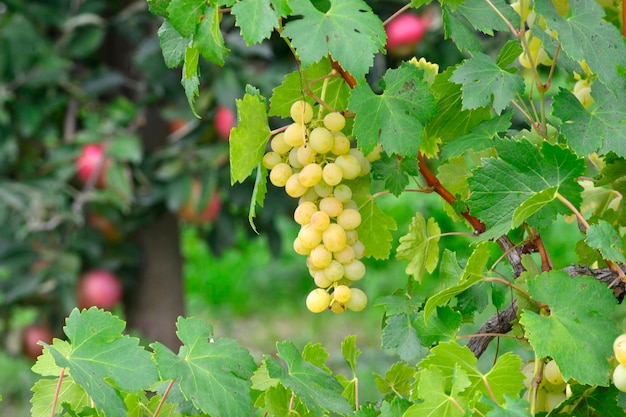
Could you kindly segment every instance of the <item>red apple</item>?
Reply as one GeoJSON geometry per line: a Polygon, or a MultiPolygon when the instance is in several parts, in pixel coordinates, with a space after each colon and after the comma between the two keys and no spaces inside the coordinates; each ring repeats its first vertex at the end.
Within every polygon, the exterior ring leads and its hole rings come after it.
{"type": "Polygon", "coordinates": [[[116,305],[122,298],[122,283],[116,275],[109,271],[101,269],[94,269],[83,274],[79,281],[77,288],[77,295],[78,307],[82,309],[94,306],[104,309],[110,309],[116,305]]]}
{"type": "Polygon", "coordinates": [[[34,360],[42,354],[43,347],[37,344],[40,341],[50,344],[52,343],[53,335],[52,331],[49,326],[42,324],[33,324],[26,327],[23,332],[23,336],[22,340],[23,344],[22,348],[24,355],[34,360]]]}
{"type": "Polygon", "coordinates": [[[214,121],[214,125],[219,137],[223,140],[227,141],[230,135],[231,129],[235,126],[236,118],[234,111],[227,107],[222,106],[218,106],[215,116],[214,121]]]}
{"type": "Polygon", "coordinates": [[[76,161],[77,174],[79,178],[83,183],[87,183],[93,175],[95,178],[95,184],[98,186],[103,186],[104,184],[105,173],[108,165],[103,144],[91,144],[84,146],[76,161]]]}
{"type": "Polygon", "coordinates": [[[97,230],[102,234],[106,241],[111,242],[116,242],[121,241],[122,235],[114,223],[108,218],[100,214],[96,213],[87,213],[86,220],[87,224],[97,230]]]}
{"type": "Polygon", "coordinates": [[[221,210],[221,201],[218,189],[215,189],[204,209],[199,209],[199,204],[202,197],[203,187],[200,181],[196,180],[193,180],[190,194],[184,204],[179,209],[177,213],[179,219],[191,223],[200,224],[209,223],[215,219],[221,210]]]}
{"type": "Polygon", "coordinates": [[[386,25],[387,39],[387,49],[390,54],[398,56],[406,56],[411,55],[415,47],[421,40],[427,31],[428,25],[428,20],[412,13],[407,12],[400,15],[395,18],[386,25]]]}

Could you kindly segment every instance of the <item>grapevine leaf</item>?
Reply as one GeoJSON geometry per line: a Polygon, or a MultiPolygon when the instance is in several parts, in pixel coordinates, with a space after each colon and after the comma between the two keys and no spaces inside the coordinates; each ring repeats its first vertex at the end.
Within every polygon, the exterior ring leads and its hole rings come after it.
{"type": "Polygon", "coordinates": [[[460,312],[454,310],[448,306],[437,307],[437,314],[431,314],[428,321],[424,321],[423,312],[419,312],[414,323],[419,339],[424,346],[430,346],[443,340],[451,340],[456,334],[463,322],[463,318],[460,312]]]}
{"type": "Polygon", "coordinates": [[[398,354],[402,360],[410,363],[415,362],[422,358],[428,353],[428,349],[420,343],[416,330],[413,324],[416,315],[412,313],[401,313],[387,318],[385,327],[382,332],[382,349],[396,349],[398,354]]]}
{"type": "Polygon", "coordinates": [[[556,191],[558,187],[554,186],[545,189],[529,198],[520,205],[514,212],[512,218],[511,227],[514,228],[518,227],[532,215],[539,210],[551,202],[556,198],[556,191]]]}
{"type": "Polygon", "coordinates": [[[312,343],[308,342],[304,347],[302,353],[302,359],[331,374],[331,370],[326,366],[326,362],[329,356],[329,355],[325,348],[321,344],[317,343],[312,343]]]}
{"type": "Polygon", "coordinates": [[[295,346],[289,341],[277,343],[278,356],[286,363],[287,369],[283,368],[275,358],[269,356],[265,359],[269,377],[279,379],[284,386],[292,390],[310,410],[322,409],[343,415],[352,414],[352,408],[345,398],[341,396],[342,388],[338,381],[325,371],[302,359],[295,346]]]}
{"type": "Polygon", "coordinates": [[[602,154],[606,154],[612,151],[622,157],[626,157],[626,143],[623,139],[626,135],[626,99],[624,94],[619,94],[617,98],[612,91],[599,82],[592,85],[592,96],[595,102],[586,110],[571,92],[563,89],[556,95],[552,113],[564,122],[561,126],[562,133],[566,138],[569,146],[582,156],[598,151],[602,154]]]}
{"type": "Polygon", "coordinates": [[[487,413],[485,417],[532,417],[528,410],[529,404],[527,400],[512,397],[504,394],[505,403],[503,407],[493,401],[489,396],[483,395],[480,402],[488,406],[493,409],[487,413]]]}
{"type": "Polygon", "coordinates": [[[472,58],[466,59],[454,72],[449,80],[462,85],[463,99],[463,109],[474,109],[491,104],[496,113],[500,114],[517,95],[523,93],[525,87],[523,79],[519,74],[509,72],[499,67],[493,59],[487,55],[480,53],[475,53],[472,58]]]}
{"type": "Polygon", "coordinates": [[[414,279],[421,282],[425,270],[432,274],[438,263],[439,257],[439,249],[438,242],[440,238],[441,231],[434,218],[430,217],[427,224],[422,214],[418,212],[415,214],[409,227],[409,233],[401,237],[399,241],[400,243],[396,251],[396,258],[402,260],[408,260],[409,263],[405,270],[407,274],[412,275],[414,279]]]}
{"type": "Polygon", "coordinates": [[[437,75],[434,82],[431,87],[436,101],[436,114],[426,125],[425,135],[429,137],[433,137],[444,143],[455,143],[457,138],[466,135],[476,125],[482,121],[492,119],[490,107],[481,107],[477,109],[467,110],[463,110],[461,85],[449,81],[455,68],[451,67],[442,73],[437,75]]]}
{"type": "Polygon", "coordinates": [[[353,192],[353,199],[357,204],[362,217],[361,223],[357,230],[359,239],[364,245],[366,249],[365,255],[377,259],[388,259],[392,247],[391,242],[393,238],[391,231],[396,230],[397,226],[395,220],[380,209],[373,200],[369,192],[370,184],[369,179],[362,177],[353,181],[346,182],[351,188],[353,192]]]}
{"type": "Polygon", "coordinates": [[[381,82],[385,89],[381,95],[376,95],[367,84],[357,85],[353,90],[347,107],[356,113],[353,131],[364,154],[369,154],[379,142],[388,154],[397,154],[401,156],[415,156],[420,148],[424,124],[436,113],[434,98],[428,84],[422,80],[423,71],[408,63],[403,63],[399,68],[387,70],[381,82]]]}
{"type": "Polygon", "coordinates": [[[181,390],[187,399],[191,400],[195,407],[211,415],[230,416],[250,415],[252,411],[252,404],[249,392],[251,384],[249,380],[256,368],[254,360],[248,351],[231,339],[221,338],[216,340],[212,339],[212,327],[199,319],[181,317],[177,322],[177,334],[183,345],[179,350],[178,356],[160,342],[153,343],[154,357],[162,379],[179,380],[181,390]]]}
{"type": "Polygon", "coordinates": [[[424,400],[411,406],[404,415],[407,417],[419,417],[423,416],[442,417],[462,417],[466,415],[464,410],[468,407],[468,397],[459,395],[471,384],[463,369],[458,368],[449,392],[446,388],[446,379],[440,370],[436,368],[430,369],[423,369],[420,373],[420,378],[417,391],[417,397],[424,400]]]}
{"type": "Polygon", "coordinates": [[[482,242],[476,248],[470,257],[462,274],[461,277],[456,285],[452,285],[431,296],[427,301],[424,307],[424,320],[427,321],[436,308],[445,304],[453,297],[465,291],[469,288],[482,280],[482,274],[490,255],[486,242],[482,242]]]}
{"type": "Polygon", "coordinates": [[[252,389],[260,391],[264,391],[271,387],[276,386],[281,382],[278,379],[272,378],[269,376],[267,368],[264,361],[257,370],[256,369],[250,379],[252,384],[251,387],[252,389]]]}
{"type": "Polygon", "coordinates": [[[356,346],[356,335],[348,335],[344,340],[341,345],[341,349],[342,355],[354,375],[356,372],[357,358],[360,356],[361,352],[356,346]]]}
{"type": "MultiPolygon", "coordinates": [[[[34,372],[42,376],[53,376],[57,377],[60,376],[61,369],[56,363],[48,347],[44,347],[42,354],[38,357],[36,362],[31,369],[34,372]]],[[[64,356],[68,356],[72,349],[70,342],[55,338],[52,345],[54,348],[64,356]]]]}
{"type": "Polygon", "coordinates": [[[473,31],[469,27],[465,25],[460,16],[455,13],[446,5],[446,6],[442,8],[442,18],[444,26],[446,39],[452,39],[457,48],[462,52],[468,52],[471,54],[482,51],[482,48],[473,31]]]}
{"type": "Polygon", "coordinates": [[[165,63],[168,68],[175,68],[182,64],[185,56],[185,52],[190,40],[180,35],[176,29],[171,24],[168,20],[165,20],[159,28],[157,33],[165,63]]]}
{"type": "Polygon", "coordinates": [[[62,404],[65,402],[70,403],[77,410],[91,406],[90,398],[82,387],[74,382],[71,376],[64,376],[60,386],[57,388],[58,384],[58,379],[52,379],[46,378],[38,380],[32,387],[33,395],[31,399],[32,406],[31,413],[31,417],[48,417],[51,415],[56,415],[62,411],[62,404]],[[55,413],[52,413],[52,405],[56,403],[55,413]],[[58,395],[56,392],[58,388],[58,395]]]}
{"type": "Polygon", "coordinates": [[[266,101],[262,96],[246,93],[243,99],[236,100],[238,119],[237,126],[231,130],[230,145],[231,184],[238,182],[243,182],[257,166],[261,162],[270,134],[267,117],[266,101]]]}
{"type": "Polygon", "coordinates": [[[278,17],[275,10],[272,8],[269,0],[241,0],[234,4],[232,8],[232,13],[236,18],[236,25],[241,29],[241,33],[247,45],[259,43],[265,39],[269,39],[275,27],[278,27],[278,17]]]}
{"type": "Polygon", "coordinates": [[[477,369],[477,359],[467,346],[462,346],[454,342],[443,342],[432,349],[430,354],[418,364],[420,369],[439,368],[446,380],[453,381],[455,374],[459,369],[463,370],[469,379],[470,383],[467,388],[467,397],[472,399],[477,391],[487,395],[493,395],[500,403],[506,394],[516,397],[523,386],[524,375],[521,371],[522,359],[518,356],[510,352],[500,356],[490,371],[484,374],[477,369]]]}
{"type": "Polygon", "coordinates": [[[190,108],[196,117],[200,118],[195,109],[194,104],[195,99],[199,94],[199,88],[200,82],[198,72],[199,50],[195,47],[188,47],[185,52],[181,83],[184,89],[190,108]]]}
{"type": "Polygon", "coordinates": [[[624,80],[619,76],[618,67],[626,67],[626,46],[618,29],[613,25],[603,19],[604,10],[597,2],[582,0],[569,0],[569,11],[566,17],[561,17],[551,2],[535,2],[534,9],[537,14],[545,17],[548,30],[556,30],[563,52],[576,61],[585,60],[590,69],[610,91],[623,92],[624,80]]]}
{"type": "Polygon", "coordinates": [[[256,218],[256,207],[257,203],[260,207],[263,207],[265,197],[267,193],[267,169],[262,164],[258,164],[256,174],[255,183],[250,203],[248,219],[250,225],[254,231],[258,233],[256,227],[254,223],[254,219],[256,218]]]}
{"type": "Polygon", "coordinates": [[[363,0],[329,0],[330,7],[325,13],[320,11],[308,0],[291,0],[289,4],[293,10],[293,16],[302,16],[302,18],[289,21],[284,27],[282,35],[291,39],[297,54],[304,66],[312,64],[329,55],[340,64],[342,68],[358,79],[363,78],[373,63],[374,54],[384,50],[386,34],[381,21],[372,11],[370,7],[363,0]]]}
{"type": "Polygon", "coordinates": [[[503,0],[493,0],[488,3],[482,0],[467,0],[456,8],[455,13],[464,17],[470,22],[475,29],[480,31],[485,34],[493,36],[494,31],[508,31],[509,27],[501,16],[503,16],[515,27],[519,27],[520,16],[503,0]],[[498,14],[493,8],[498,8],[498,14]]]}
{"type": "Polygon", "coordinates": [[[396,295],[380,297],[376,299],[375,306],[383,306],[387,315],[390,316],[401,313],[418,309],[424,300],[419,295],[415,294],[410,298],[405,295],[396,295]]]}
{"type": "Polygon", "coordinates": [[[279,17],[286,17],[292,13],[292,10],[289,4],[289,0],[272,0],[271,2],[274,9],[279,17]]]}
{"type": "Polygon", "coordinates": [[[498,136],[498,133],[503,132],[510,128],[511,124],[512,111],[508,111],[500,116],[485,120],[474,126],[464,135],[459,137],[445,145],[442,150],[441,159],[449,159],[463,154],[469,150],[473,150],[475,153],[494,146],[494,138],[498,136]]]}
{"type": "Polygon", "coordinates": [[[380,417],[400,417],[404,416],[406,411],[412,404],[411,402],[403,398],[395,397],[395,395],[391,403],[384,401],[380,408],[380,417]]]}
{"type": "Polygon", "coordinates": [[[372,174],[375,180],[385,180],[385,188],[390,191],[393,195],[398,196],[404,191],[409,182],[409,176],[414,176],[419,174],[418,166],[416,158],[406,157],[403,158],[396,155],[390,155],[383,153],[380,160],[375,161],[372,165],[372,174]]]}
{"type": "Polygon", "coordinates": [[[80,313],[77,308],[72,311],[66,321],[64,331],[73,347],[69,353],[64,354],[53,346],[47,346],[58,366],[68,369],[75,382],[85,389],[97,407],[112,417],[126,417],[126,408],[119,392],[107,381],[112,381],[119,389],[129,392],[148,389],[158,379],[155,365],[150,359],[150,354],[138,345],[139,339],[121,335],[126,323],[107,312],[93,307],[80,313]]]}
{"type": "MultiPolygon", "coordinates": [[[[557,187],[557,192],[575,205],[579,204],[582,187],[575,181],[584,171],[584,161],[565,148],[545,142],[540,149],[528,141],[499,140],[496,147],[500,159],[492,158],[483,160],[483,166],[475,170],[473,177],[468,179],[471,195],[467,202],[473,215],[479,218],[487,225],[488,229],[483,239],[497,237],[507,232],[511,227],[512,217],[517,209],[528,199],[551,187],[557,187]]],[[[559,212],[566,213],[565,206],[556,201],[543,207],[535,216],[542,215],[550,221],[559,212]]],[[[518,214],[516,222],[521,221],[518,214]]]]}
{"type": "Polygon", "coordinates": [[[188,38],[196,32],[196,27],[204,10],[206,1],[204,0],[171,0],[170,4],[167,7],[168,17],[173,27],[183,36],[188,38]]]}
{"type": "Polygon", "coordinates": [[[210,6],[206,10],[204,17],[199,24],[194,39],[194,45],[202,56],[209,61],[220,66],[224,65],[224,59],[228,50],[224,45],[224,41],[220,27],[220,12],[219,8],[210,6]]]}
{"type": "Polygon", "coordinates": [[[267,390],[262,397],[264,400],[264,405],[269,415],[274,416],[289,417],[296,413],[296,415],[306,416],[311,415],[301,401],[296,397],[292,399],[293,391],[280,384],[267,390]]]}
{"type": "Polygon", "coordinates": [[[523,48],[518,40],[510,40],[504,45],[498,54],[496,61],[496,63],[499,67],[504,68],[514,63],[523,52],[523,48]]]}
{"type": "Polygon", "coordinates": [[[384,378],[377,374],[375,374],[375,382],[378,389],[382,394],[392,393],[396,393],[409,396],[410,392],[410,383],[415,378],[416,370],[413,366],[409,366],[406,362],[401,361],[392,365],[387,371],[384,378]]]}
{"type": "MultiPolygon", "coordinates": [[[[273,89],[273,93],[270,99],[270,110],[269,115],[274,116],[279,116],[286,118],[290,116],[290,108],[293,103],[298,100],[305,99],[304,89],[305,80],[309,81],[319,79],[330,74],[333,69],[327,57],[318,62],[311,65],[300,71],[295,71],[286,75],[282,84],[273,89]]],[[[333,108],[338,109],[345,109],[347,105],[350,88],[342,77],[334,77],[327,80],[324,98],[326,103],[333,108]]],[[[318,82],[309,86],[312,92],[319,97],[322,95],[322,91],[324,87],[324,82],[318,82]]]]}
{"type": "Polygon", "coordinates": [[[147,0],[149,11],[154,14],[161,17],[166,18],[168,17],[167,8],[171,0],[147,0]]]}
{"type": "Polygon", "coordinates": [[[536,279],[528,282],[528,291],[535,300],[548,304],[550,308],[550,315],[545,317],[526,309],[521,315],[520,322],[525,327],[526,336],[538,355],[543,357],[548,356],[552,357],[558,365],[565,380],[573,378],[582,384],[599,385],[608,385],[609,363],[606,358],[612,355],[612,344],[619,331],[610,317],[615,309],[616,300],[611,291],[603,284],[590,277],[579,276],[570,279],[565,271],[552,271],[541,275],[536,279]]]}
{"type": "Polygon", "coordinates": [[[572,411],[572,415],[581,416],[590,416],[594,415],[606,417],[622,417],[626,416],[626,411],[618,405],[618,395],[621,395],[613,385],[607,388],[603,387],[590,387],[578,384],[571,384],[572,395],[569,400],[576,403],[576,409],[572,411]]]}
{"type": "Polygon", "coordinates": [[[598,249],[604,258],[616,262],[626,263],[622,247],[622,240],[619,234],[611,224],[603,220],[599,220],[597,224],[593,224],[587,229],[585,241],[589,246],[595,249],[598,249]]]}

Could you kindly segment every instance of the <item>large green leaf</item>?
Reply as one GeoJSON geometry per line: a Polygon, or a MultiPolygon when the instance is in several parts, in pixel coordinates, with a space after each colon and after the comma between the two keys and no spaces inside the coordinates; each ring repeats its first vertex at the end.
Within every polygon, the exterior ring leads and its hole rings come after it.
{"type": "Polygon", "coordinates": [[[289,4],[293,10],[293,15],[302,18],[291,20],[286,24],[281,35],[290,38],[298,56],[305,67],[312,64],[329,55],[340,64],[342,68],[358,79],[363,78],[373,63],[374,54],[384,49],[386,34],[380,20],[372,11],[369,5],[361,0],[329,0],[330,6],[326,12],[319,11],[309,0],[292,0],[289,4]]]}
{"type": "Polygon", "coordinates": [[[411,397],[423,400],[412,405],[403,416],[410,417],[420,417],[424,416],[435,417],[461,417],[467,415],[466,411],[468,404],[468,398],[460,394],[470,385],[470,381],[465,372],[462,368],[455,369],[455,377],[448,390],[446,379],[441,370],[436,368],[424,369],[420,372],[419,384],[416,391],[411,397]]]}
{"type": "Polygon", "coordinates": [[[269,0],[242,0],[235,3],[232,8],[232,12],[236,17],[236,25],[241,28],[241,33],[245,41],[249,45],[259,43],[265,39],[269,38],[273,31],[279,24],[277,12],[272,7],[269,0]]]}
{"type": "Polygon", "coordinates": [[[353,90],[348,105],[349,109],[356,113],[355,122],[353,130],[359,146],[365,154],[370,153],[379,142],[388,154],[396,154],[403,156],[415,157],[420,147],[424,125],[435,113],[435,101],[428,84],[422,80],[423,71],[408,63],[403,63],[398,69],[389,69],[385,74],[381,83],[384,87],[384,92],[379,95],[375,94],[369,86],[365,84],[357,85],[353,90]]]}
{"type": "Polygon", "coordinates": [[[613,355],[612,344],[619,331],[611,318],[617,302],[611,290],[601,283],[590,277],[578,277],[572,278],[564,271],[553,271],[542,274],[534,280],[528,282],[528,291],[535,300],[547,304],[550,308],[550,314],[546,317],[526,309],[521,315],[520,322],[525,328],[527,338],[539,357],[549,356],[554,359],[566,380],[572,378],[581,384],[598,385],[607,385],[610,365],[606,359],[613,355]]]}
{"type": "Polygon", "coordinates": [[[154,350],[154,357],[162,379],[179,380],[180,388],[186,399],[191,400],[195,407],[211,415],[228,416],[250,415],[252,411],[252,403],[249,392],[251,384],[250,379],[256,367],[254,360],[248,351],[233,340],[224,338],[213,340],[213,328],[201,320],[193,318],[180,318],[177,322],[177,335],[183,344],[177,355],[161,343],[155,342],[151,346],[154,350]]]}
{"type": "Polygon", "coordinates": [[[70,353],[56,349],[54,345],[47,346],[57,365],[68,369],[75,382],[85,389],[97,407],[105,412],[108,417],[126,417],[126,408],[118,390],[111,385],[110,381],[122,390],[128,392],[148,389],[158,378],[156,367],[150,358],[150,353],[138,345],[139,340],[122,334],[126,323],[107,312],[93,307],[87,310],[74,309],[67,318],[64,330],[71,344],[70,353]]]}

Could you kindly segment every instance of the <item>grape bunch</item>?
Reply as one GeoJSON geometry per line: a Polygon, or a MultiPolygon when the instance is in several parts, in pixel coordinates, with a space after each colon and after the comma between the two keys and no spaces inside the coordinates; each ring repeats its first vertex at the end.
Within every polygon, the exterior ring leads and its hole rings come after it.
{"type": "Polygon", "coordinates": [[[615,387],[622,392],[626,392],[626,334],[622,334],[615,339],[613,346],[615,357],[618,362],[618,364],[615,368],[612,375],[612,381],[615,387]]]}
{"type": "MultiPolygon", "coordinates": [[[[536,390],[535,412],[549,412],[561,404],[571,394],[568,390],[569,386],[563,377],[557,363],[553,360],[549,360],[545,365],[543,369],[543,376],[536,390]]],[[[522,371],[525,376],[524,384],[527,389],[524,395],[525,399],[530,401],[529,395],[530,395],[534,377],[535,361],[530,361],[523,366],[522,371]]],[[[569,411],[570,407],[566,406],[563,411],[569,411]]]]}
{"type": "Polygon", "coordinates": [[[352,188],[345,182],[370,173],[370,161],[357,149],[351,147],[351,141],[342,131],[347,123],[345,118],[340,112],[330,112],[314,121],[312,106],[305,101],[297,101],[291,106],[290,113],[293,122],[284,131],[273,136],[270,142],[271,150],[263,156],[263,165],[269,169],[269,179],[273,185],[284,188],[289,197],[300,199],[293,218],[301,227],[293,243],[295,252],[306,257],[306,264],[317,288],[311,291],[306,298],[306,306],[311,311],[317,313],[328,310],[339,314],[347,310],[362,311],[367,303],[367,296],[362,290],[352,287],[353,283],[362,279],[366,271],[365,265],[359,260],[364,256],[365,247],[358,237],[357,229],[361,223],[361,215],[355,202],[352,198],[352,188]]]}

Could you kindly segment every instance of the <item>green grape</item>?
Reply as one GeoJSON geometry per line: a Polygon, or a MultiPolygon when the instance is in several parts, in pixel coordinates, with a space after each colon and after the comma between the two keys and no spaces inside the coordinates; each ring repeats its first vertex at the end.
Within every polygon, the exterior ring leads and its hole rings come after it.
{"type": "Polygon", "coordinates": [[[322,181],[320,181],[314,186],[315,192],[316,192],[318,196],[323,198],[327,197],[332,193],[333,189],[333,187],[329,185],[322,179],[322,181]]]}
{"type": "Polygon", "coordinates": [[[298,149],[302,147],[298,146],[293,148],[292,149],[289,153],[288,158],[289,163],[292,167],[296,169],[300,169],[304,167],[304,165],[300,163],[300,162],[298,158],[298,149]]]}
{"type": "Polygon", "coordinates": [[[271,170],[273,168],[278,164],[282,162],[282,158],[280,154],[276,152],[272,151],[271,151],[269,152],[268,152],[264,155],[262,160],[263,166],[271,170]]]}
{"type": "Polygon", "coordinates": [[[301,204],[304,202],[315,202],[319,199],[319,195],[316,192],[314,188],[309,188],[306,193],[302,196],[301,196],[299,200],[299,204],[301,204]]]}
{"type": "Polygon", "coordinates": [[[323,178],[326,183],[331,186],[336,186],[342,181],[343,177],[343,172],[340,166],[334,163],[329,163],[324,166],[323,171],[323,178]]]}
{"type": "Polygon", "coordinates": [[[361,214],[357,210],[348,208],[343,210],[337,217],[337,223],[346,230],[353,230],[357,228],[361,223],[361,214]]]}
{"type": "Polygon", "coordinates": [[[312,249],[309,255],[311,264],[316,268],[323,269],[327,267],[331,262],[333,258],[333,254],[323,245],[319,245],[312,249]]]}
{"type": "Polygon", "coordinates": [[[309,201],[306,202],[300,203],[294,212],[294,219],[298,224],[303,225],[309,224],[311,220],[313,214],[319,210],[315,203],[309,201]]]}
{"type": "Polygon", "coordinates": [[[349,301],[350,300],[351,292],[351,288],[346,285],[339,285],[334,288],[333,295],[332,293],[334,300],[335,300],[340,303],[345,303],[349,301]]]}
{"type": "Polygon", "coordinates": [[[313,150],[320,154],[324,154],[332,150],[334,142],[334,137],[331,132],[327,129],[322,127],[317,127],[310,132],[309,137],[309,143],[313,150]]]}
{"type": "Polygon", "coordinates": [[[332,147],[331,152],[335,155],[342,155],[348,153],[350,149],[350,142],[349,138],[340,132],[332,132],[334,138],[332,147]]]}
{"type": "Polygon", "coordinates": [[[324,311],[329,308],[331,300],[330,294],[323,289],[317,288],[309,293],[306,299],[306,305],[309,310],[314,313],[319,313],[324,311]]]}
{"type": "Polygon", "coordinates": [[[331,131],[341,131],[345,127],[346,123],[345,117],[341,113],[337,112],[331,112],[326,115],[323,120],[323,123],[326,128],[331,131]]]}
{"type": "Polygon", "coordinates": [[[325,246],[332,252],[338,252],[344,249],[346,245],[346,238],[345,231],[339,224],[332,223],[322,234],[322,241],[325,246]]]}
{"type": "Polygon", "coordinates": [[[351,294],[350,298],[346,303],[346,307],[352,311],[358,312],[363,310],[367,305],[368,300],[366,294],[361,290],[357,288],[351,288],[351,294]]]}
{"type": "Polygon", "coordinates": [[[565,389],[566,385],[566,383],[564,382],[560,384],[556,385],[552,384],[546,380],[544,378],[543,382],[542,387],[546,392],[551,393],[560,392],[558,393],[563,393],[565,389]]]}
{"type": "Polygon", "coordinates": [[[342,250],[334,253],[333,255],[336,260],[343,264],[347,264],[351,262],[355,259],[355,255],[354,251],[352,247],[348,245],[346,245],[346,247],[342,250]]]}
{"type": "Polygon", "coordinates": [[[620,364],[626,365],[626,334],[622,334],[616,338],[613,344],[614,355],[620,364]]]}
{"type": "Polygon", "coordinates": [[[294,240],[293,244],[293,248],[296,253],[300,255],[307,256],[310,254],[311,250],[310,248],[305,248],[302,244],[298,236],[294,240]]]}
{"type": "Polygon", "coordinates": [[[304,145],[305,141],[305,133],[306,129],[304,125],[297,123],[293,123],[287,127],[287,128],[284,132],[284,140],[286,144],[293,147],[300,146],[304,145]]]}
{"type": "Polygon", "coordinates": [[[309,187],[304,186],[300,181],[299,176],[300,178],[300,173],[295,173],[290,176],[285,185],[285,192],[291,197],[296,198],[300,197],[305,194],[309,187]]]}
{"type": "Polygon", "coordinates": [[[320,271],[316,271],[313,277],[314,278],[314,282],[317,287],[324,288],[328,288],[333,282],[326,277],[326,274],[324,270],[318,270],[320,271]]]}
{"type": "Polygon", "coordinates": [[[370,163],[360,150],[356,149],[350,149],[349,154],[353,156],[359,162],[360,166],[360,171],[359,176],[363,176],[368,174],[371,170],[371,165],[370,163]]]}
{"type": "Polygon", "coordinates": [[[300,100],[293,103],[290,108],[290,115],[293,120],[297,123],[304,124],[308,123],[312,120],[313,114],[313,109],[311,105],[304,100],[300,100]]]}
{"type": "Polygon", "coordinates": [[[319,209],[325,212],[332,218],[337,217],[343,210],[343,204],[336,198],[331,196],[322,198],[319,202],[319,209]]]}
{"type": "Polygon", "coordinates": [[[353,200],[348,200],[350,201],[346,201],[343,206],[345,210],[346,209],[351,209],[358,210],[358,206],[357,203],[353,200]]]}
{"type": "Polygon", "coordinates": [[[311,215],[310,220],[310,225],[315,229],[322,232],[328,228],[330,224],[330,217],[326,212],[322,211],[317,211],[311,215]]]}
{"type": "Polygon", "coordinates": [[[345,305],[334,300],[333,300],[330,305],[330,309],[333,313],[340,314],[345,312],[346,311],[346,307],[345,305]]]}
{"type": "Polygon", "coordinates": [[[315,152],[308,144],[306,144],[297,148],[297,159],[300,164],[304,166],[315,162],[317,154],[315,152]]]}
{"type": "Polygon", "coordinates": [[[355,254],[355,259],[360,259],[364,256],[365,252],[365,247],[363,243],[359,240],[358,240],[352,245],[351,246],[355,254]]]}
{"type": "Polygon", "coordinates": [[[339,201],[343,203],[345,203],[351,200],[352,196],[352,191],[350,187],[348,185],[344,184],[340,184],[335,186],[333,193],[334,197],[339,201]]]}
{"type": "Polygon", "coordinates": [[[344,276],[348,279],[352,281],[357,281],[363,278],[366,272],[366,268],[364,264],[359,260],[355,260],[345,265],[344,266],[344,276]]]}
{"type": "Polygon", "coordinates": [[[270,144],[272,151],[276,152],[281,155],[285,155],[291,150],[292,146],[286,144],[284,138],[284,133],[282,132],[274,136],[271,141],[270,144]]]}
{"type": "Polygon", "coordinates": [[[545,365],[543,373],[544,378],[550,383],[554,385],[559,385],[565,382],[558,366],[554,360],[551,360],[545,365]]]}
{"type": "Polygon", "coordinates": [[[351,246],[355,244],[357,242],[358,238],[358,232],[355,230],[349,230],[351,231],[346,231],[347,244],[351,246]]]}
{"type": "Polygon", "coordinates": [[[291,166],[285,163],[278,163],[270,172],[269,177],[272,184],[278,187],[284,187],[289,179],[293,173],[291,166]]]}
{"type": "Polygon", "coordinates": [[[358,160],[352,155],[348,154],[343,154],[345,155],[340,155],[336,158],[335,163],[340,166],[343,172],[343,177],[350,180],[356,178],[360,175],[361,171],[361,166],[358,160]]]}
{"type": "Polygon", "coordinates": [[[549,411],[555,408],[562,402],[566,399],[566,396],[564,392],[547,392],[545,399],[545,403],[546,411],[549,411]]]}
{"type": "Polygon", "coordinates": [[[312,249],[319,245],[322,241],[322,233],[314,229],[309,225],[305,225],[299,230],[298,237],[303,247],[310,249],[312,249]]]}
{"type": "Polygon", "coordinates": [[[332,260],[328,266],[324,269],[325,277],[329,280],[333,282],[339,281],[343,278],[344,274],[344,265],[336,260],[332,260]]]}
{"type": "Polygon", "coordinates": [[[626,365],[618,364],[613,373],[613,385],[619,390],[626,393],[626,365]]]}
{"type": "Polygon", "coordinates": [[[306,187],[312,187],[316,185],[322,178],[322,174],[323,170],[321,166],[315,163],[311,163],[303,167],[299,174],[299,179],[302,185],[306,187]]]}

